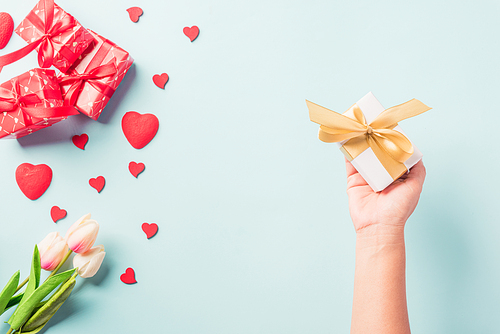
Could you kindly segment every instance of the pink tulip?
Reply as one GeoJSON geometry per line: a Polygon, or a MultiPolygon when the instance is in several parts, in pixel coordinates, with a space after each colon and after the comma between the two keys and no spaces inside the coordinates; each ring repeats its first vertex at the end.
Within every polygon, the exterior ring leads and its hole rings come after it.
{"type": "Polygon", "coordinates": [[[70,249],[76,253],[84,253],[88,251],[93,245],[96,239],[99,229],[99,224],[94,220],[90,219],[91,214],[87,214],[74,223],[68,230],[65,237],[67,243],[70,249]]]}
{"type": "Polygon", "coordinates": [[[58,232],[52,232],[47,235],[38,245],[41,261],[41,268],[48,271],[52,271],[57,267],[68,251],[68,247],[65,240],[60,236],[58,232]]]}
{"type": "Polygon", "coordinates": [[[92,277],[97,273],[105,256],[104,246],[102,244],[91,249],[87,252],[82,254],[76,254],[73,260],[73,266],[78,269],[78,275],[83,278],[87,278],[92,277]]]}

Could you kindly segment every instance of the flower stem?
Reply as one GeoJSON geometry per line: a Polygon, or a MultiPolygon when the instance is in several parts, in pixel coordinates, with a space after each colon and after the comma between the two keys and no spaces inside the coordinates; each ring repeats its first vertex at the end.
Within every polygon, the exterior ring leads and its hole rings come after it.
{"type": "Polygon", "coordinates": [[[72,252],[72,250],[69,250],[59,264],[49,275],[46,279],[45,281],[47,281],[50,277],[54,276],[66,261],[68,259],[72,252]]]}
{"type": "Polygon", "coordinates": [[[29,277],[26,277],[26,278],[17,288],[14,293],[14,294],[18,292],[29,280],[29,277]]]}
{"type": "Polygon", "coordinates": [[[14,328],[10,328],[8,332],[5,334],[9,334],[12,333],[13,329],[14,328]]]}
{"type": "MultiPolygon", "coordinates": [[[[73,251],[69,250],[59,264],[50,274],[47,278],[46,280],[55,275],[57,272],[65,262],[68,259],[72,252],[73,251]]],[[[18,292],[24,285],[26,285],[29,280],[29,277],[25,277],[27,278],[21,283],[20,284],[15,291],[14,294],[18,292]]]]}

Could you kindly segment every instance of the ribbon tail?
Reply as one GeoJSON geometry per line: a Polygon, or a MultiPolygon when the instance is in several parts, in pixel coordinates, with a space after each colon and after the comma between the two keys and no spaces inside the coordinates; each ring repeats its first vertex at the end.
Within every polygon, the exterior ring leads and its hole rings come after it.
{"type": "Polygon", "coordinates": [[[306,103],[309,110],[309,115],[311,121],[332,129],[332,131],[339,131],[340,133],[365,131],[366,127],[355,120],[333,111],[306,100],[306,103]]]}
{"type": "Polygon", "coordinates": [[[325,131],[322,126],[319,130],[318,137],[321,141],[328,143],[340,142],[344,140],[352,138],[358,135],[356,134],[358,133],[349,133],[344,136],[335,134],[332,134],[327,131],[325,131]]]}
{"type": "Polygon", "coordinates": [[[353,138],[359,137],[364,135],[364,131],[340,131],[336,129],[332,129],[322,125],[321,127],[320,125],[319,135],[319,139],[324,142],[340,142],[345,140],[349,140],[353,138]]]}
{"type": "Polygon", "coordinates": [[[389,108],[384,111],[369,125],[374,128],[390,128],[396,125],[399,121],[416,116],[429,110],[432,109],[417,99],[413,99],[402,104],[389,108]]]}
{"type": "Polygon", "coordinates": [[[43,40],[39,40],[35,42],[30,44],[18,50],[8,54],[1,56],[0,57],[0,73],[4,66],[8,65],[17,61],[24,57],[28,54],[32,52],[41,42],[43,40]]]}

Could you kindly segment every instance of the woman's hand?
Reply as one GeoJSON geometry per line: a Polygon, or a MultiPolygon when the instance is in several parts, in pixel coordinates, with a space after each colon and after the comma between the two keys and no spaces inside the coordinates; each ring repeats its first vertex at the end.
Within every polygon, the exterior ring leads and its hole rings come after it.
{"type": "Polygon", "coordinates": [[[384,226],[393,227],[404,227],[407,220],[414,210],[418,202],[426,174],[425,168],[421,160],[416,165],[412,167],[409,173],[404,175],[381,192],[376,193],[371,188],[356,170],[351,163],[346,160],[347,180],[347,192],[349,199],[349,207],[350,213],[356,232],[375,226],[380,227],[384,226]]]}
{"type": "Polygon", "coordinates": [[[426,173],[422,161],[418,162],[408,173],[380,192],[375,193],[350,163],[346,161],[347,173],[347,189],[351,216],[357,233],[356,242],[356,264],[353,303],[353,312],[351,326],[351,334],[410,334],[406,297],[404,226],[407,220],[414,210],[419,199],[426,173]]]}

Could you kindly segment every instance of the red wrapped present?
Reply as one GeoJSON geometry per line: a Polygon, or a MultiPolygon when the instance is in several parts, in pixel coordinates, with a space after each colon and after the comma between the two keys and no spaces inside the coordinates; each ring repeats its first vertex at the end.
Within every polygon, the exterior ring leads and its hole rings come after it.
{"type": "Polygon", "coordinates": [[[44,69],[33,69],[14,78],[0,85],[0,138],[19,138],[63,120],[72,115],[78,114],[74,107],[63,106],[64,103],[54,70],[44,69]]]}
{"type": "Polygon", "coordinates": [[[4,66],[20,59],[35,49],[37,49],[39,66],[43,68],[49,67],[53,65],[61,71],[65,73],[87,48],[93,40],[92,35],[72,16],[62,9],[51,0],[40,0],[39,2],[15,30],[17,34],[30,44],[29,45],[17,51],[0,57],[0,70],[4,66]]]}
{"type": "Polygon", "coordinates": [[[112,42],[99,35],[91,30],[88,30],[92,35],[95,41],[67,73],[61,73],[58,77],[63,95],[66,105],[75,106],[79,111],[95,120],[97,120],[111,97],[121,82],[133,62],[129,53],[112,42]]]}

